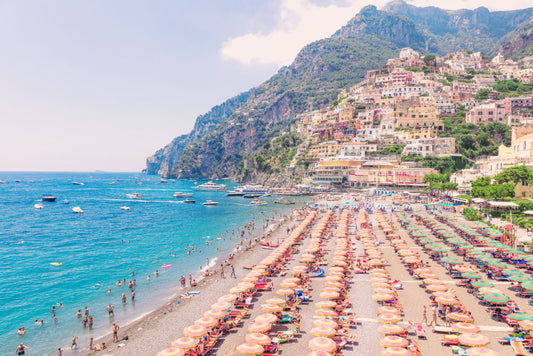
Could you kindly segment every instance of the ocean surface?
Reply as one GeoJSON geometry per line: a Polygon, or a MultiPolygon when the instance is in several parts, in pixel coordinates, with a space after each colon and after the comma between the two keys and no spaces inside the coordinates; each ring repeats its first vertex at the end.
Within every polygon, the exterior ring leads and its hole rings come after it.
{"type": "MultiPolygon", "coordinates": [[[[168,299],[180,293],[178,278],[192,273],[196,278],[209,257],[211,265],[219,265],[221,261],[215,258],[224,258],[233,251],[240,238],[237,229],[254,219],[256,233],[262,233],[267,218],[280,219],[280,215],[304,203],[304,198],[296,197],[297,205],[282,205],[273,203],[276,197],[263,198],[268,205],[251,205],[250,200],[239,197],[226,197],[225,192],[192,191],[192,187],[205,181],[168,180],[166,184],[160,183],[160,177],[129,173],[0,173],[0,180],[6,181],[0,188],[0,355],[13,354],[20,341],[32,348],[27,355],[56,355],[58,347],[69,349],[72,336],[77,335],[80,354],[87,350],[89,337],[96,338],[110,332],[112,321],[124,325],[165,304],[168,299]],[[84,328],[75,313],[86,306],[94,319],[94,329],[84,328]],[[185,204],[172,195],[178,191],[194,193],[197,204],[185,204]],[[135,303],[132,303],[127,283],[136,278],[135,303]],[[40,202],[43,195],[56,195],[57,201],[52,203],[40,202]],[[110,303],[115,306],[115,318],[109,318],[105,308],[110,303]],[[219,206],[207,207],[200,204],[209,199],[219,202],[219,206]],[[142,199],[127,199],[126,194],[136,192],[142,195],[142,199]],[[51,308],[55,304],[58,321],[54,323],[51,308]],[[26,333],[23,337],[17,334],[18,327],[25,327],[26,333]],[[84,214],[74,214],[72,208],[80,206],[84,214]],[[126,279],[126,286],[116,287],[116,281],[126,279]],[[121,293],[127,294],[127,304],[121,303],[121,293]],[[45,321],[45,325],[33,325],[36,319],[45,321]],[[199,250],[187,254],[192,245],[199,250]],[[35,209],[34,204],[43,204],[43,209],[35,209]],[[121,210],[122,205],[130,207],[130,211],[121,210]],[[160,277],[153,276],[156,270],[160,271],[160,277]],[[50,265],[57,261],[61,266],[50,265]],[[73,185],[80,181],[85,185],[73,185]],[[171,268],[161,269],[170,264],[171,268]]],[[[224,181],[232,188],[235,183],[224,181]]]]}

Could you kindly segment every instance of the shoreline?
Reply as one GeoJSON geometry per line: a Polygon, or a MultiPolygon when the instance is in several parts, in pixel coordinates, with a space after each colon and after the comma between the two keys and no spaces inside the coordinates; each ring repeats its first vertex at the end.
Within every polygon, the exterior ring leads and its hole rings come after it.
{"type": "MultiPolygon", "coordinates": [[[[138,353],[129,349],[134,348],[135,340],[146,339],[143,335],[158,328],[159,322],[177,315],[181,308],[192,307],[204,304],[206,300],[213,299],[212,303],[216,302],[216,299],[227,292],[229,288],[223,287],[217,288],[215,283],[234,284],[244,272],[243,266],[255,263],[270,253],[273,249],[263,247],[256,242],[262,237],[268,241],[274,241],[287,233],[281,228],[288,224],[294,224],[296,212],[315,200],[314,197],[305,202],[301,207],[295,208],[275,219],[276,223],[269,222],[264,229],[261,225],[247,237],[239,241],[252,241],[251,248],[246,248],[245,243],[241,249],[237,250],[236,245],[232,250],[221,252],[211,260],[217,262],[223,260],[229,262],[225,266],[225,272],[226,278],[222,279],[218,273],[219,269],[215,265],[208,268],[215,270],[215,274],[207,277],[203,276],[205,265],[197,272],[197,287],[177,287],[180,292],[184,293],[194,290],[201,294],[183,298],[173,293],[166,301],[154,309],[146,312],[121,326],[119,333],[119,343],[112,343],[112,331],[94,338],[94,345],[104,342],[110,347],[107,351],[117,355],[133,355],[138,353]],[[228,264],[233,264],[237,278],[231,278],[228,264]],[[227,258],[231,254],[235,255],[231,261],[227,258]],[[202,303],[197,302],[201,295],[202,303]],[[129,340],[124,340],[125,336],[129,340]]],[[[90,351],[87,346],[83,345],[74,353],[88,355],[100,355],[98,351],[90,351]]],[[[178,338],[181,330],[176,326],[176,331],[167,344],[162,344],[158,347],[163,348],[173,340],[178,338]]],[[[69,355],[70,349],[65,349],[64,354],[69,355]]],[[[190,320],[183,324],[185,326],[194,321],[190,320]]],[[[194,320],[202,316],[197,314],[194,320]]],[[[201,305],[200,310],[206,309],[201,305]]]]}

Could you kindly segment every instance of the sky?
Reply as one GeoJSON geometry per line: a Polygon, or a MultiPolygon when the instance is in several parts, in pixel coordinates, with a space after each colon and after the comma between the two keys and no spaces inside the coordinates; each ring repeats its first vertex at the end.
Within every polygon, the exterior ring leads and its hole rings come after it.
{"type": "MultiPolygon", "coordinates": [[[[146,158],[178,136],[191,130],[197,117],[226,99],[260,84],[276,73],[281,66],[290,64],[300,49],[308,43],[331,35],[367,4],[382,6],[388,1],[334,0],[157,0],[24,0],[0,0],[0,171],[92,171],[96,170],[137,172],[144,168],[146,158]]],[[[530,0],[486,1],[448,0],[445,5],[447,9],[473,8],[484,6],[492,10],[509,10],[531,6],[530,0]]],[[[419,6],[440,6],[437,0],[416,0],[407,2],[419,6]]]]}

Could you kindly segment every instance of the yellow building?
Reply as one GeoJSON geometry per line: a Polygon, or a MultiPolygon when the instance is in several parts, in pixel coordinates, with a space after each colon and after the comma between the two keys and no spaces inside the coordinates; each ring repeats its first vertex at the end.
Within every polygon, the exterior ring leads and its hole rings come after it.
{"type": "Polygon", "coordinates": [[[408,131],[409,136],[409,140],[426,139],[436,138],[438,136],[438,132],[437,128],[433,126],[434,127],[416,127],[412,130],[408,131]]]}
{"type": "Polygon", "coordinates": [[[337,156],[340,152],[342,145],[336,141],[326,141],[318,144],[313,145],[309,148],[308,159],[310,161],[317,161],[332,158],[337,156]]]}
{"type": "Polygon", "coordinates": [[[397,120],[397,127],[401,128],[420,127],[424,128],[427,127],[434,127],[440,130],[442,123],[437,115],[437,111],[435,107],[415,107],[407,110],[407,113],[400,111],[394,112],[397,120]]]}

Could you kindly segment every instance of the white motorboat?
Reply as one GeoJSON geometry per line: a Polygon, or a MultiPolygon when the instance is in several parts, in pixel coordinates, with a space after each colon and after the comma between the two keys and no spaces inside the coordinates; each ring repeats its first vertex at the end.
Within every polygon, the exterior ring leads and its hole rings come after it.
{"type": "Polygon", "coordinates": [[[44,208],[45,207],[41,204],[36,204],[35,203],[34,208],[39,210],[44,208]]]}
{"type": "Polygon", "coordinates": [[[258,195],[263,195],[268,193],[268,188],[258,184],[247,184],[242,187],[242,192],[246,195],[255,195],[260,194],[258,195]]]}
{"type": "Polygon", "coordinates": [[[83,186],[85,184],[81,182],[72,182],[72,184],[77,185],[83,186]]]}
{"type": "Polygon", "coordinates": [[[227,190],[227,186],[224,184],[217,184],[212,181],[210,181],[208,182],[194,187],[192,188],[197,190],[214,191],[223,191],[227,190]]]}
{"type": "Polygon", "coordinates": [[[84,211],[79,207],[73,207],[72,210],[74,213],[79,214],[84,213],[84,211]]]}
{"type": "Polygon", "coordinates": [[[207,200],[206,202],[202,203],[202,205],[207,206],[214,206],[220,204],[217,202],[215,202],[211,200],[207,200]]]}
{"type": "Polygon", "coordinates": [[[193,195],[193,193],[191,193],[177,192],[173,194],[173,197],[176,198],[183,198],[192,197],[193,195]]]}
{"type": "Polygon", "coordinates": [[[123,206],[119,208],[122,210],[127,211],[131,210],[129,209],[131,208],[127,206],[123,206]]]}
{"type": "Polygon", "coordinates": [[[129,193],[131,194],[126,194],[127,198],[134,199],[140,199],[143,197],[138,193],[129,193]]]}
{"type": "Polygon", "coordinates": [[[243,187],[236,187],[234,190],[230,191],[227,192],[226,196],[242,196],[246,193],[243,192],[243,187]]]}

